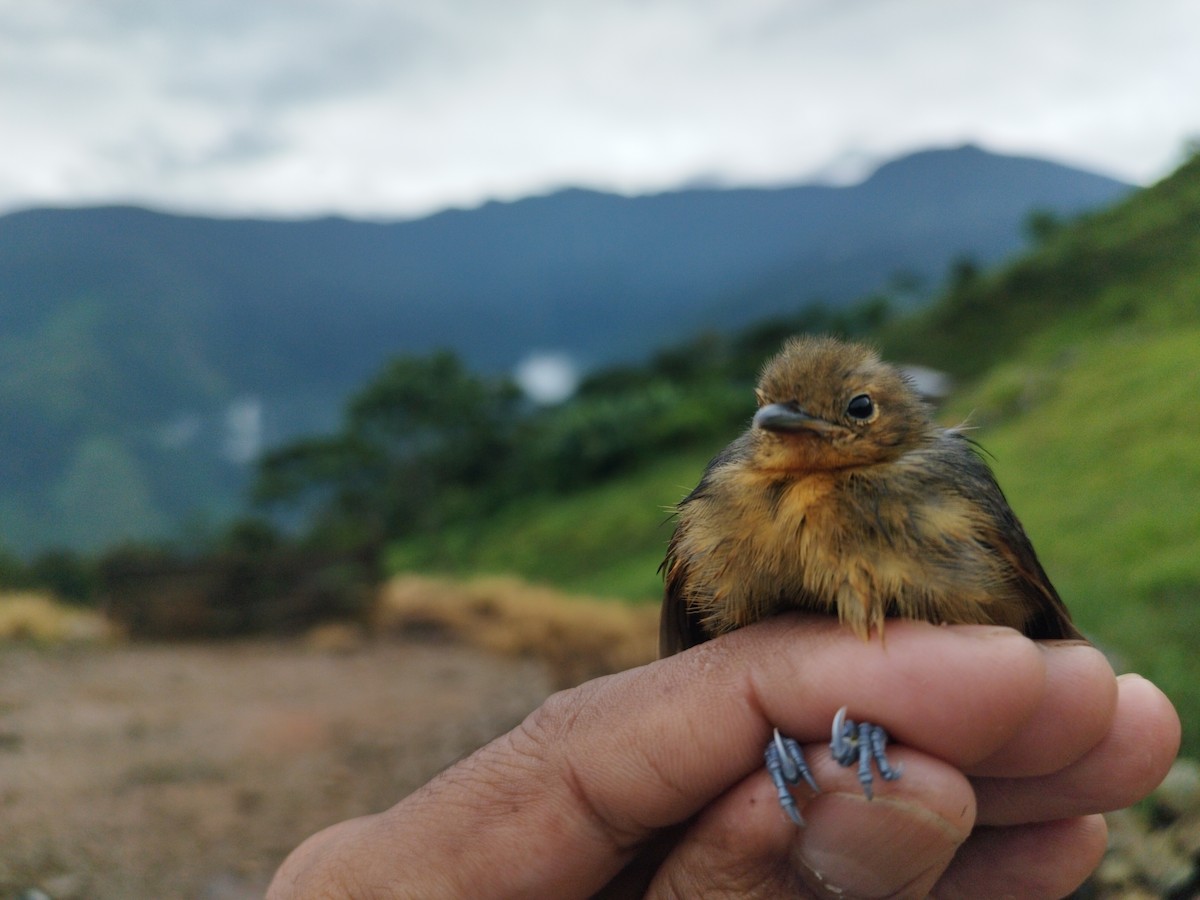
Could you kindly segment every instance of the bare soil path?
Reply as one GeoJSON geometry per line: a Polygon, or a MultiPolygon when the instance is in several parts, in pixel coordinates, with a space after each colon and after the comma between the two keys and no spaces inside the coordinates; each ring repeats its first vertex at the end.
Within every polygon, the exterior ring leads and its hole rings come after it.
{"type": "Polygon", "coordinates": [[[554,688],[544,665],[533,661],[503,658],[460,645],[379,640],[339,653],[323,652],[297,642],[251,641],[233,644],[134,645],[46,650],[0,646],[0,898],[37,888],[56,900],[79,898],[196,898],[228,900],[260,896],[277,864],[303,838],[331,822],[388,807],[447,765],[518,722],[554,688]]]}

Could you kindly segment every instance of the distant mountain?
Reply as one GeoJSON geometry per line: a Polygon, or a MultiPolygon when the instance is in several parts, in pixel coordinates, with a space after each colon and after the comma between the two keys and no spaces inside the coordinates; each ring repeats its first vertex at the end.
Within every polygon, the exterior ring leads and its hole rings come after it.
{"type": "Polygon", "coordinates": [[[476,369],[506,370],[535,348],[564,351],[588,367],[633,358],[706,327],[739,325],[814,302],[846,303],[884,286],[899,273],[932,284],[958,256],[990,264],[1022,246],[1022,225],[1034,209],[1065,217],[1113,203],[1129,186],[1063,165],[963,148],[918,153],[884,165],[860,185],[741,190],[689,190],[635,198],[578,190],[388,224],[328,219],[296,222],[201,219],[123,208],[33,210],[0,217],[0,545],[23,551],[58,543],[88,548],[219,520],[235,507],[248,461],[264,443],[333,424],[343,398],[391,355],[451,347],[476,369]]]}

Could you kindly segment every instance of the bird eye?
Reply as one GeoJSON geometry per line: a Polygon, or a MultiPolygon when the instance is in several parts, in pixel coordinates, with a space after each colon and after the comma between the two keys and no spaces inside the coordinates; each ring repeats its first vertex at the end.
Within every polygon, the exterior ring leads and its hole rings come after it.
{"type": "Polygon", "coordinates": [[[865,394],[860,394],[851,399],[847,407],[847,413],[852,417],[859,420],[865,420],[871,417],[874,412],[874,406],[873,402],[869,396],[865,394]]]}

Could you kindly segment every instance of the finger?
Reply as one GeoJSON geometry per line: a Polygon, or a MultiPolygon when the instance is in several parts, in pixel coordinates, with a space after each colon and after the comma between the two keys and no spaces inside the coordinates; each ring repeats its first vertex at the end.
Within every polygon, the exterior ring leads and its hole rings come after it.
{"type": "Polygon", "coordinates": [[[1037,644],[1043,651],[1047,670],[1046,689],[1036,710],[1007,743],[986,759],[968,767],[968,774],[995,777],[1023,777],[1049,774],[1061,769],[1080,758],[1100,742],[1110,729],[1117,702],[1117,682],[1109,661],[1099,650],[1087,644],[1062,642],[1037,644]]]}
{"type": "Polygon", "coordinates": [[[1036,710],[1045,691],[1046,669],[1044,656],[1034,644],[1010,629],[990,626],[939,626],[909,620],[888,621],[885,639],[860,640],[832,619],[781,616],[693,649],[690,653],[739,653],[742,642],[757,641],[762,633],[794,640],[803,634],[810,645],[802,649],[793,645],[783,658],[765,658],[758,652],[746,672],[752,695],[761,705],[762,718],[803,743],[827,738],[832,718],[840,707],[847,706],[849,718],[883,726],[895,741],[917,748],[964,768],[994,754],[1036,710]]]}
{"type": "Polygon", "coordinates": [[[1108,734],[1083,757],[1057,773],[1033,778],[973,778],[980,809],[980,821],[991,826],[1059,819],[1119,809],[1140,800],[1162,781],[1178,751],[1181,733],[1179,719],[1171,703],[1155,685],[1137,675],[1125,675],[1117,679],[1118,693],[1116,710],[1108,734]]]}
{"type": "Polygon", "coordinates": [[[658,663],[591,682],[550,698],[519,727],[458,764],[395,807],[371,820],[372,846],[391,848],[383,858],[405,878],[436,873],[441,894],[587,896],[608,882],[656,831],[687,820],[763,764],[762,753],[773,723],[802,742],[826,740],[832,715],[844,703],[855,718],[872,720],[924,752],[959,767],[985,759],[1003,745],[1037,709],[1045,689],[1046,667],[1042,651],[1011,629],[977,626],[939,627],[917,622],[888,623],[887,640],[861,641],[829,618],[787,615],[745,628],[658,663]]]}
{"type": "Polygon", "coordinates": [[[1061,898],[1073,892],[1098,866],[1106,850],[1107,829],[1102,815],[1009,828],[978,828],[959,852],[931,895],[939,900],[1005,898],[1061,898]]]}
{"type": "Polygon", "coordinates": [[[787,616],[736,632],[643,670],[593,683],[595,692],[585,711],[545,707],[530,723],[525,738],[560,751],[573,745],[583,750],[570,764],[573,789],[590,809],[588,824],[602,828],[589,847],[569,855],[599,861],[598,847],[633,849],[653,831],[684,821],[748,773],[760,769],[772,722],[802,740],[826,740],[833,714],[842,702],[898,732],[893,720],[923,737],[933,754],[957,765],[958,758],[974,761],[993,753],[1038,706],[1046,677],[1043,653],[1013,630],[983,627],[943,628],[915,622],[889,623],[887,642],[864,642],[840,629],[835,621],[787,616]],[[606,714],[614,705],[623,712],[619,719],[606,714]]]}
{"type": "Polygon", "coordinates": [[[853,772],[836,764],[825,749],[805,749],[822,789],[821,794],[799,796],[807,826],[798,829],[783,815],[769,778],[762,772],[746,778],[706,809],[659,869],[647,896],[727,897],[832,896],[925,896],[971,832],[975,807],[970,784],[958,770],[934,758],[900,747],[894,755],[905,767],[905,778],[882,786],[872,801],[865,798],[853,772]]]}
{"type": "MultiPolygon", "coordinates": [[[[274,876],[266,894],[266,900],[294,900],[306,898],[371,895],[373,885],[394,883],[398,880],[393,856],[387,844],[379,840],[376,816],[366,816],[337,823],[311,836],[289,854],[274,876]]],[[[429,896],[449,896],[442,891],[454,887],[442,880],[435,869],[430,871],[424,885],[429,896]]]]}
{"type": "Polygon", "coordinates": [[[909,733],[919,739],[919,749],[961,767],[994,753],[1038,707],[1045,685],[1045,659],[1036,646],[1009,629],[974,626],[944,628],[917,622],[889,623],[886,643],[861,641],[830,620],[785,616],[735,632],[659,663],[639,676],[596,682],[598,692],[584,714],[573,713],[568,730],[550,708],[549,720],[533,720],[533,734],[552,735],[555,748],[578,744],[591,752],[572,763],[573,775],[593,806],[622,832],[629,835],[685,820],[740,778],[762,766],[762,753],[774,725],[804,743],[828,740],[830,724],[839,706],[848,705],[855,717],[883,724],[904,744],[909,733]],[[623,711],[618,721],[604,712],[612,706],[623,711]]]}

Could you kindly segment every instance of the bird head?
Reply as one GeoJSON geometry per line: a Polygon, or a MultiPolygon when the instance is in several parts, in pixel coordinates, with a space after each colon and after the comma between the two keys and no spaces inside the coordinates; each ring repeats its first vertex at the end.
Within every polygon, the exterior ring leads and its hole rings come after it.
{"type": "Polygon", "coordinates": [[[847,468],[886,462],[927,440],[933,427],[928,407],[900,370],[880,360],[878,354],[867,346],[825,337],[790,338],[778,355],[765,365],[756,392],[759,407],[752,424],[756,464],[762,468],[805,472],[847,468]]]}

